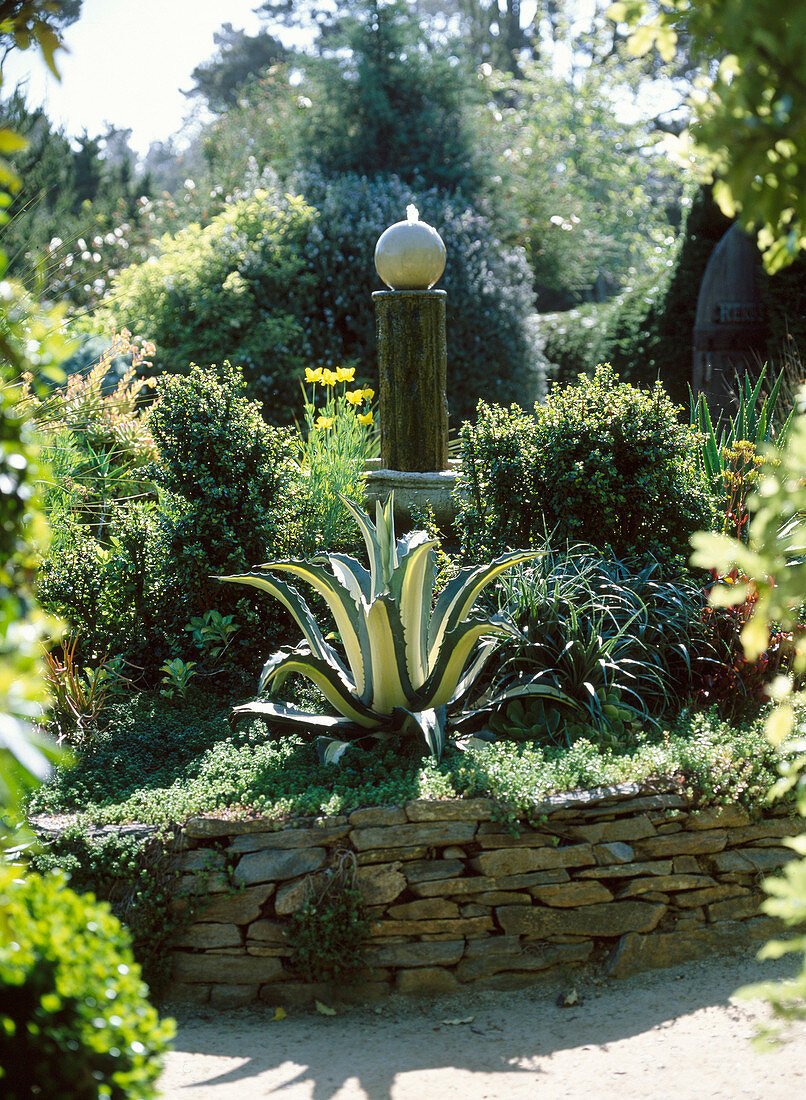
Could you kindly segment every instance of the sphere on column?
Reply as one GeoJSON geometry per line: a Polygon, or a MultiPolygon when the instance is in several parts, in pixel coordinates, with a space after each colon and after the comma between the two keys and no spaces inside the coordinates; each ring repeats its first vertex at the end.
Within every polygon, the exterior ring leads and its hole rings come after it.
{"type": "Polygon", "coordinates": [[[430,290],[443,274],[446,262],[446,249],[440,235],[434,228],[419,220],[417,208],[410,204],[407,208],[407,219],[396,223],[385,230],[376,244],[375,255],[376,270],[383,281],[392,290],[430,290]]]}

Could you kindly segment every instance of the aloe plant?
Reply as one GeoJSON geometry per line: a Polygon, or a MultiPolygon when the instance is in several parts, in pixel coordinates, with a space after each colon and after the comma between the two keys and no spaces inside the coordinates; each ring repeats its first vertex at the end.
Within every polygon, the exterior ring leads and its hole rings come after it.
{"type": "Polygon", "coordinates": [[[257,690],[276,692],[292,672],[307,678],[318,688],[340,717],[313,715],[280,701],[260,699],[234,708],[231,719],[252,715],[312,732],[337,733],[339,738],[319,737],[316,742],[323,760],[336,762],[355,735],[409,728],[419,730],[432,754],[439,759],[445,743],[447,714],[470,690],[501,635],[513,629],[506,614],[472,614],[476,601],[486,586],[510,567],[540,555],[536,550],[508,552],[488,565],[464,568],[446,587],[433,605],[435,541],[424,531],[413,531],[396,541],[391,494],[385,505],[377,504],[375,524],[356,503],[342,498],[360,528],[369,555],[369,571],[351,556],[335,553],[317,555],[309,561],[274,561],[244,574],[219,578],[227,582],[251,586],[276,598],[290,611],[305,637],[295,648],[284,647],[267,660],[257,690]],[[344,658],[327,642],[303,596],[277,573],[305,580],[325,601],[334,618],[344,651],[344,658]]]}

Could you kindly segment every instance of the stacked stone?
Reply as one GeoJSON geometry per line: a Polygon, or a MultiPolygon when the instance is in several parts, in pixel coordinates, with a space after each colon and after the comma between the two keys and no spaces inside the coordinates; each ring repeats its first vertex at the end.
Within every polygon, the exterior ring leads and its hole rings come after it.
{"type": "Polygon", "coordinates": [[[595,964],[614,977],[674,964],[780,933],[777,923],[759,913],[760,880],[794,856],[782,839],[801,830],[804,823],[779,814],[755,823],[739,806],[698,811],[677,791],[652,792],[626,785],[554,797],[535,806],[531,817],[541,825],[517,824],[517,832],[503,823],[508,809],[487,799],[409,802],[403,807],[366,808],[345,816],[293,823],[279,829],[269,821],[196,818],[185,825],[179,910],[193,897],[192,920],[175,940],[172,999],[198,1002],[288,1004],[318,999],[369,1001],[394,992],[435,995],[467,988],[517,988],[548,976],[557,979],[576,967],[595,964]],[[289,917],[304,904],[310,876],[323,872],[345,850],[356,854],[359,887],[373,921],[364,951],[366,967],[353,985],[301,982],[291,967],[286,932],[289,917]]]}

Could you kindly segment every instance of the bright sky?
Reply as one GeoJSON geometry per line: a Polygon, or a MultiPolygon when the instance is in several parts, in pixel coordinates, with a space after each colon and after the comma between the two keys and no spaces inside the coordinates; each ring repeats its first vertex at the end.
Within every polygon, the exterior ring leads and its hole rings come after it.
{"type": "Polygon", "coordinates": [[[92,135],[105,131],[107,122],[119,128],[132,128],[132,147],[144,153],[152,140],[164,140],[178,129],[195,102],[182,96],[179,89],[190,89],[192,69],[215,52],[213,34],[225,21],[254,35],[261,25],[253,10],[260,0],[84,0],[79,20],[65,31],[65,42],[72,53],[58,52],[57,63],[63,80],[56,81],[31,49],[9,56],[4,66],[4,85],[7,90],[29,75],[29,104],[44,104],[49,117],[73,136],[85,128],[92,135]]]}

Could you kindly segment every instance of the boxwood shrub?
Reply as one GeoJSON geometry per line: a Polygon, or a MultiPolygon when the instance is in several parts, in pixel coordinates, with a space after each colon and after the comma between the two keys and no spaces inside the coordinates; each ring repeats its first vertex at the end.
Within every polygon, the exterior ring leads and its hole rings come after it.
{"type": "Polygon", "coordinates": [[[480,559],[508,547],[537,546],[546,531],[555,531],[558,538],[586,542],[622,558],[654,557],[665,571],[684,565],[690,533],[710,526],[713,504],[696,464],[696,436],[679,422],[678,411],[659,384],[647,390],[621,382],[608,364],[598,367],[593,378],[585,376],[563,389],[555,384],[545,404],[536,405],[532,416],[517,406],[508,409],[480,402],[477,423],[464,425],[461,433],[463,469],[457,522],[464,555],[480,559]]]}

